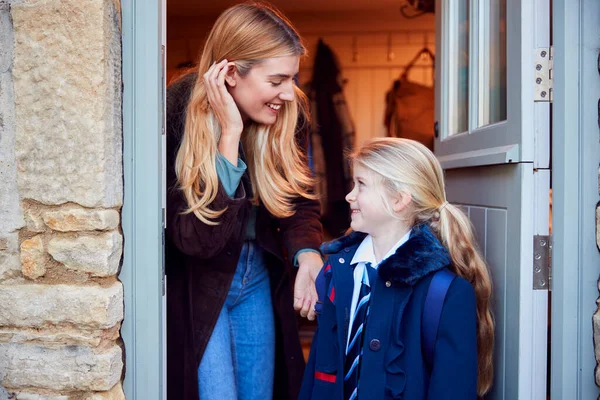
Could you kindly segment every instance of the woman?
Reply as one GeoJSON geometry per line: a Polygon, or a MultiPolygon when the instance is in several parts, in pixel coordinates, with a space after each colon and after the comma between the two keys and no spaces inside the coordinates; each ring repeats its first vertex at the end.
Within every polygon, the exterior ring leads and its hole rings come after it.
{"type": "Polygon", "coordinates": [[[294,308],[304,317],[314,318],[313,308],[317,298],[313,280],[323,264],[318,249],[322,239],[319,210],[304,152],[307,141],[305,97],[292,81],[298,70],[300,57],[306,52],[299,36],[287,19],[266,5],[242,4],[227,9],[217,20],[208,38],[196,71],[187,74],[170,87],[167,94],[168,142],[167,254],[167,387],[169,399],[295,399],[299,391],[304,365],[297,329],[294,308]],[[285,264],[288,260],[298,267],[293,299],[285,264]]]}

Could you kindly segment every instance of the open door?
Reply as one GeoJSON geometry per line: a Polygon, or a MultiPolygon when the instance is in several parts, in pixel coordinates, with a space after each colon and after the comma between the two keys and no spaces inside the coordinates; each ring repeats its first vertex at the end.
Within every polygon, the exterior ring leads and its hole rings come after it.
{"type": "Polygon", "coordinates": [[[474,225],[481,250],[487,260],[493,279],[492,305],[496,324],[495,373],[494,385],[486,399],[546,399],[547,390],[548,324],[548,297],[549,279],[545,276],[544,253],[536,247],[548,248],[549,241],[535,235],[548,235],[550,182],[549,157],[550,130],[549,117],[551,90],[540,86],[546,83],[546,61],[550,59],[550,0],[466,0],[448,1],[436,0],[436,122],[435,152],[445,170],[448,200],[463,207],[474,225]]]}

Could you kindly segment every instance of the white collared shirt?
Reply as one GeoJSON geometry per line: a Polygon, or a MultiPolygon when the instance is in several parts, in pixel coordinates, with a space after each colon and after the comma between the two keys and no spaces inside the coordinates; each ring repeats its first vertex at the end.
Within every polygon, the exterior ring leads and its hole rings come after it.
{"type": "MultiPolygon", "coordinates": [[[[373,242],[371,234],[365,237],[357,249],[351,261],[351,265],[357,264],[354,270],[353,278],[354,280],[354,285],[351,305],[349,327],[349,331],[351,331],[358,299],[363,274],[367,263],[371,263],[371,267],[377,269],[380,263],[395,253],[397,249],[405,243],[409,239],[411,231],[409,230],[388,252],[378,264],[376,261],[373,246],[373,242]]],[[[349,342],[349,336],[347,339],[347,347],[349,342]]]]}

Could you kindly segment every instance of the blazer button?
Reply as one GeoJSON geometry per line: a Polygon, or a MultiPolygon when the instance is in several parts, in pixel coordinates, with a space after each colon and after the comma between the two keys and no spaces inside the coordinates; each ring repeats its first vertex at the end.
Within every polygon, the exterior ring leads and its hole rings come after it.
{"type": "Polygon", "coordinates": [[[232,256],[232,252],[230,251],[228,251],[226,252],[227,256],[232,256]]]}
{"type": "Polygon", "coordinates": [[[372,339],[370,342],[369,346],[372,351],[379,351],[381,347],[381,343],[380,340],[376,339],[372,339]]]}
{"type": "Polygon", "coordinates": [[[391,281],[386,281],[385,284],[387,288],[388,286],[388,288],[392,286],[392,285],[391,281]]]}

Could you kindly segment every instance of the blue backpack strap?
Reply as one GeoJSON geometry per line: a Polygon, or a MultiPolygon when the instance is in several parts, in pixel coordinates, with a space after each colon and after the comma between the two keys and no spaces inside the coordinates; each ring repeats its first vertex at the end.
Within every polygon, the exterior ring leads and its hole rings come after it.
{"type": "Polygon", "coordinates": [[[446,295],[450,286],[456,275],[456,274],[446,268],[436,272],[432,279],[426,296],[422,320],[422,335],[424,359],[429,372],[431,374],[433,364],[435,345],[437,337],[439,324],[446,295]]]}

